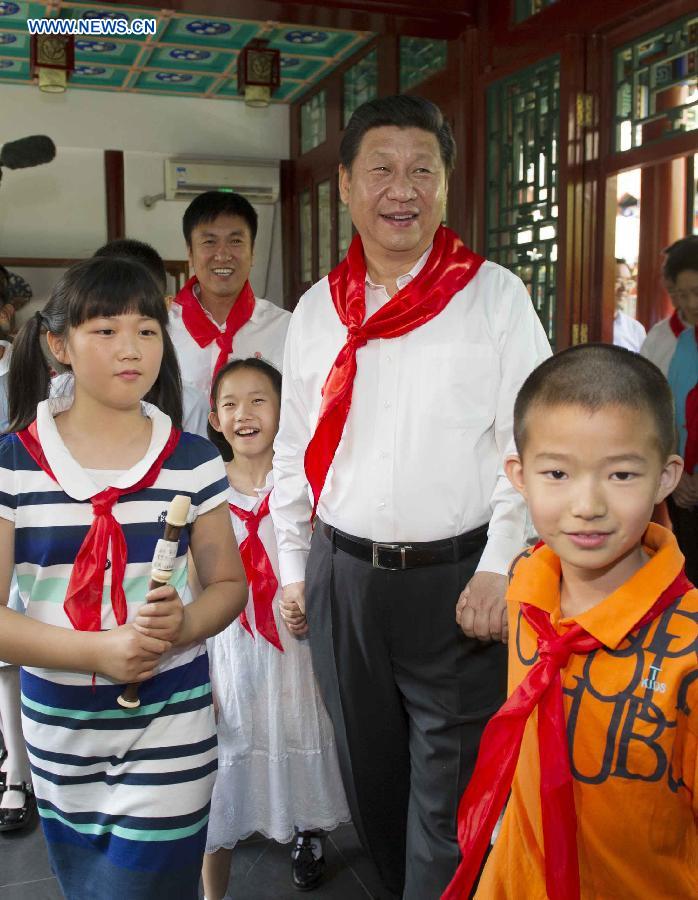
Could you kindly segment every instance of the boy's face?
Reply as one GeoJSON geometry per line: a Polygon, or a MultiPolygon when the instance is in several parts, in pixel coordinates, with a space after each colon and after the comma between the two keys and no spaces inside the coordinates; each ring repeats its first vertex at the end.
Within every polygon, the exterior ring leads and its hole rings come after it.
{"type": "Polygon", "coordinates": [[[668,284],[668,290],[674,304],[680,311],[685,322],[690,326],[698,325],[698,271],[687,269],[678,274],[675,281],[668,284]]]}
{"type": "Polygon", "coordinates": [[[512,484],[526,498],[533,522],[540,537],[560,558],[563,565],[602,574],[640,551],[641,538],[651,518],[654,505],[664,499],[676,486],[682,470],[681,458],[673,455],[664,461],[657,446],[655,421],[649,412],[622,407],[604,407],[595,412],[579,407],[562,405],[557,407],[532,407],[526,417],[526,440],[522,460],[517,456],[508,457],[505,467],[512,484]]]}

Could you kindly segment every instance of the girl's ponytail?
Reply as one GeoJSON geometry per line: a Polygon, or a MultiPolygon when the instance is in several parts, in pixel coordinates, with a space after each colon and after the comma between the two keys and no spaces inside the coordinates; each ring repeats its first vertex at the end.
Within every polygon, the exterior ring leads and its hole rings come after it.
{"type": "Polygon", "coordinates": [[[36,417],[36,410],[39,402],[48,398],[50,386],[50,370],[41,345],[41,334],[45,326],[43,314],[37,311],[22,327],[13,343],[9,374],[8,404],[9,408],[9,431],[14,432],[24,430],[36,417]]]}

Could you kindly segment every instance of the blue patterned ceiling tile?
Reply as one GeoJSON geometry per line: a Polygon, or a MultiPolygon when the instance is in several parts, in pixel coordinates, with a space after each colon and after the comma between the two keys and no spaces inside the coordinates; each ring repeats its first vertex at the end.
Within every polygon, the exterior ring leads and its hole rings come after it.
{"type": "Polygon", "coordinates": [[[9,0],[0,0],[0,17],[15,17],[20,11],[20,7],[18,3],[12,2],[9,0]]]}
{"type": "Polygon", "coordinates": [[[76,51],[105,54],[114,53],[117,49],[117,44],[112,41],[108,41],[85,39],[76,39],[75,46],[76,51]]]}
{"type": "Polygon", "coordinates": [[[86,39],[78,39],[76,43],[76,63],[82,64],[130,66],[134,63],[143,49],[142,44],[129,41],[115,40],[106,41],[86,39]]]}
{"type": "Polygon", "coordinates": [[[130,21],[130,16],[124,12],[120,11],[88,10],[80,13],[80,18],[88,20],[100,19],[121,20],[130,21]]]}
{"type": "Polygon", "coordinates": [[[148,68],[154,69],[188,71],[194,71],[206,73],[221,73],[236,59],[236,53],[181,47],[158,47],[153,52],[148,62],[148,68]]]}
{"type": "Polygon", "coordinates": [[[178,92],[184,94],[204,94],[214,82],[213,76],[195,73],[150,71],[146,70],[139,75],[133,86],[136,90],[178,92]]]}
{"type": "Polygon", "coordinates": [[[28,33],[13,33],[9,32],[0,32],[0,56],[5,57],[12,57],[25,59],[29,59],[29,37],[28,33]]]}
{"type": "Polygon", "coordinates": [[[230,50],[240,49],[253,37],[258,33],[258,25],[234,20],[225,21],[217,19],[184,17],[176,16],[170,20],[163,34],[159,36],[159,44],[185,47],[193,47],[197,49],[230,50]]]}
{"type": "Polygon", "coordinates": [[[0,68],[0,80],[17,81],[25,81],[29,82],[31,77],[29,69],[29,64],[28,60],[9,60],[5,59],[0,61],[2,65],[0,68]]]}
{"type": "Polygon", "coordinates": [[[290,30],[285,33],[284,38],[288,43],[297,45],[300,44],[305,46],[313,44],[319,44],[326,43],[329,38],[328,33],[323,31],[290,30]]]}

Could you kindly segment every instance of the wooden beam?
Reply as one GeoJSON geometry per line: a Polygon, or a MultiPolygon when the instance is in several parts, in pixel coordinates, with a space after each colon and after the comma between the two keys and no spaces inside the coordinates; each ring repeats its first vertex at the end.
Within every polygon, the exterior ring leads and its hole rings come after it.
{"type": "MultiPolygon", "coordinates": [[[[377,34],[397,34],[452,39],[474,23],[475,0],[440,0],[439,6],[431,6],[415,0],[324,0],[320,2],[286,2],[280,0],[166,0],[157,6],[188,15],[244,19],[358,31],[371,31],[377,34]]],[[[143,0],[121,0],[120,6],[142,7],[143,0]]]]}
{"type": "Polygon", "coordinates": [[[124,171],[123,151],[117,150],[104,150],[106,200],[107,240],[110,241],[125,237],[124,171]]]}

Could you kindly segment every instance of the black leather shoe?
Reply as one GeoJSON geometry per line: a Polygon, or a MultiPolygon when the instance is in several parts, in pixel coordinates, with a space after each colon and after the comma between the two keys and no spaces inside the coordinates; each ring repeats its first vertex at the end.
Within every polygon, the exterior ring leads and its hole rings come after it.
{"type": "Polygon", "coordinates": [[[25,797],[23,806],[18,808],[0,808],[0,832],[4,832],[16,830],[24,828],[33,823],[37,813],[36,800],[32,789],[25,781],[20,784],[10,784],[6,785],[6,790],[12,790],[22,792],[25,797]]]}
{"type": "Polygon", "coordinates": [[[316,859],[313,852],[312,839],[319,836],[312,832],[297,832],[295,846],[292,852],[292,879],[295,888],[300,891],[309,891],[314,889],[320,884],[326,865],[324,855],[316,859]]]}

